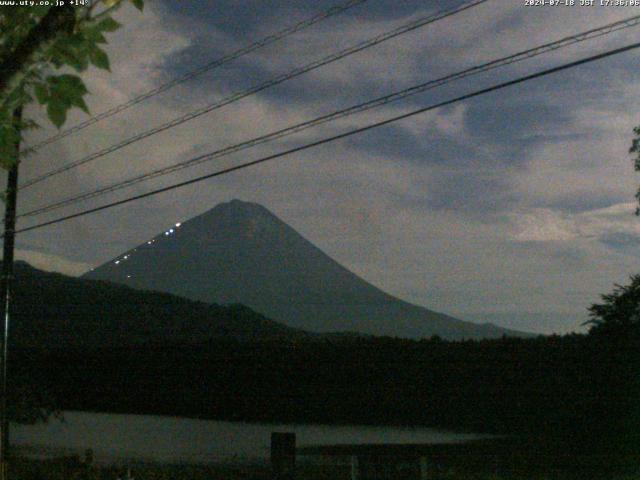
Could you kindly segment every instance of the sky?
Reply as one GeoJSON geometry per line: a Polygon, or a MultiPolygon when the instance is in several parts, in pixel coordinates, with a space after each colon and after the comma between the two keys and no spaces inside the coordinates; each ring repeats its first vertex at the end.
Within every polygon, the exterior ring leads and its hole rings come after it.
{"type": "MultiPolygon", "coordinates": [[[[17,256],[43,268],[77,276],[168,228],[233,198],[260,203],[340,263],[373,284],[405,300],[461,318],[542,333],[583,331],[589,305],[640,270],[640,219],[634,215],[638,180],[629,151],[640,97],[639,51],[633,51],[445,107],[335,142],[157,196],[19,235],[17,256]]],[[[361,102],[607,23],[640,14],[640,7],[526,6],[524,0],[493,0],[353,55],[219,109],[19,192],[19,213],[361,102]]],[[[294,23],[341,3],[337,0],[216,0],[148,1],[143,14],[127,5],[116,14],[124,28],[108,37],[112,73],[91,69],[83,76],[91,94],[86,99],[92,113],[98,113],[294,23]]],[[[54,143],[23,161],[20,176],[29,179],[186,113],[420,17],[457,4],[459,0],[369,0],[360,5],[158,95],[122,113],[54,143]]],[[[274,153],[588,55],[640,41],[639,26],[440,87],[411,98],[70,207],[18,222],[23,227],[274,153]]],[[[44,126],[26,139],[27,146],[56,132],[35,105],[27,111],[44,126]]],[[[87,118],[83,112],[71,112],[67,127],[87,118]]]]}

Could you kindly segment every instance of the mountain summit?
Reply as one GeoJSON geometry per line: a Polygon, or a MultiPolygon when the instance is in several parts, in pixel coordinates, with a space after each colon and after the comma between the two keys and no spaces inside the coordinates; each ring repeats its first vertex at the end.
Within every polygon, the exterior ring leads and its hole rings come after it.
{"type": "Polygon", "coordinates": [[[523,335],[491,325],[466,322],[403,301],[380,290],[340,265],[261,205],[235,200],[220,205],[183,223],[179,223],[137,247],[85,274],[85,278],[111,281],[142,289],[161,291],[209,303],[241,303],[273,319],[297,328],[318,332],[348,332],[416,338],[438,335],[447,339],[500,337],[504,334],[523,335]]]}

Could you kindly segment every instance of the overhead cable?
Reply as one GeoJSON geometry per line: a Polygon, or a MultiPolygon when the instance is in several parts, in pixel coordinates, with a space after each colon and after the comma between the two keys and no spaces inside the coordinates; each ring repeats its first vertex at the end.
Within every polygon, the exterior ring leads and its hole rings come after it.
{"type": "Polygon", "coordinates": [[[544,70],[485,88],[445,101],[415,110],[339,134],[241,164],[219,170],[214,172],[140,194],[68,215],[17,230],[15,233],[23,233],[77,218],[173,190],[237,171],[329,143],[377,128],[433,110],[529,81],[592,62],[633,50],[640,48],[639,42],[602,53],[544,70]]]}
{"type": "Polygon", "coordinates": [[[149,130],[142,132],[116,144],[112,145],[87,156],[26,181],[20,185],[19,189],[24,189],[57,175],[78,167],[144,139],[177,126],[254,94],[346,57],[379,44],[383,42],[459,13],[488,1],[489,0],[473,0],[450,9],[412,21],[390,31],[386,32],[347,48],[278,76],[245,90],[239,91],[228,96],[221,100],[195,110],[149,130]]]}
{"type": "Polygon", "coordinates": [[[82,130],[100,121],[122,112],[148,99],[232,61],[278,41],[284,38],[309,27],[330,17],[334,16],[363,3],[369,0],[350,0],[342,4],[336,5],[324,11],[268,36],[190,71],[181,76],[138,95],[124,103],[120,104],[91,117],[74,126],[61,131],[54,135],[24,150],[23,154],[34,152],[45,146],[82,130]]]}
{"type": "Polygon", "coordinates": [[[128,187],[138,183],[169,174],[219,158],[317,126],[410,97],[460,79],[479,74],[582,42],[603,36],[619,30],[640,25],[640,15],[632,17],[596,28],[504,57],[439,78],[422,83],[363,103],[358,104],[303,122],[233,145],[204,154],[179,163],[158,169],[84,193],[69,197],[23,213],[17,217],[35,216],[128,187]]]}

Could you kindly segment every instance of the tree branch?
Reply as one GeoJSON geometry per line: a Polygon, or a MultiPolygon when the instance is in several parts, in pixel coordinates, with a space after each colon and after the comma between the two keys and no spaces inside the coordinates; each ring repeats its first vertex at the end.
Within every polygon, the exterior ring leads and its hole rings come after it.
{"type": "Polygon", "coordinates": [[[7,86],[11,83],[12,78],[25,68],[29,63],[35,53],[45,44],[52,40],[62,32],[68,33],[72,33],[75,23],[75,16],[74,7],[70,5],[51,8],[42,19],[39,24],[34,27],[16,49],[6,58],[0,61],[0,95],[6,93],[7,86]]]}

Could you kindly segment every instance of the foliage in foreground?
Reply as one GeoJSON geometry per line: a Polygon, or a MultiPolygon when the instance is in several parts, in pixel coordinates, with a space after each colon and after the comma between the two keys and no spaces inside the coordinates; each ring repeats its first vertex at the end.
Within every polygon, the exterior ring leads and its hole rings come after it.
{"type": "MultiPolygon", "coordinates": [[[[53,6],[54,2],[38,2],[34,5],[7,6],[0,8],[0,167],[7,169],[16,163],[18,154],[16,146],[21,140],[23,131],[37,126],[34,121],[24,117],[22,108],[35,101],[44,106],[52,123],[59,128],[65,122],[68,110],[77,107],[88,113],[84,97],[88,91],[81,77],[71,72],[82,73],[91,65],[101,69],[110,70],[109,58],[101,46],[107,43],[105,35],[118,29],[120,25],[110,16],[123,2],[119,0],[92,1],[90,6],[75,6],[68,2],[60,6],[53,6]]],[[[144,0],[131,0],[135,7],[142,11],[144,0]]]]}

